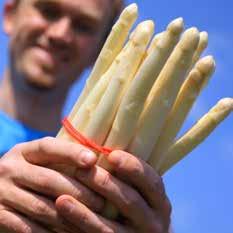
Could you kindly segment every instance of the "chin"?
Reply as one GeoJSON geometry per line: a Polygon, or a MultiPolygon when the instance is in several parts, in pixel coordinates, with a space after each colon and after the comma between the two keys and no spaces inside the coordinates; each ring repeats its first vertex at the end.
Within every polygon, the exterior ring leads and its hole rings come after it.
{"type": "Polygon", "coordinates": [[[40,81],[38,82],[34,80],[28,79],[25,80],[25,85],[26,85],[28,89],[41,92],[43,91],[44,92],[48,92],[53,90],[54,88],[55,90],[56,85],[54,83],[42,82],[40,81]]]}
{"type": "Polygon", "coordinates": [[[46,91],[51,90],[55,88],[57,84],[57,78],[55,74],[52,74],[44,71],[42,67],[28,63],[28,67],[27,65],[24,69],[23,75],[25,83],[29,88],[37,90],[44,90],[46,91]]]}

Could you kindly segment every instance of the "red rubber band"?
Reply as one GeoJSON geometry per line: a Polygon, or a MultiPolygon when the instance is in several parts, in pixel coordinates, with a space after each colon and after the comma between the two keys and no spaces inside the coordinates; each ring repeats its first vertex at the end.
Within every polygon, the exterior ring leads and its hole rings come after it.
{"type": "Polygon", "coordinates": [[[62,124],[65,129],[69,134],[71,136],[80,143],[85,146],[89,147],[89,148],[94,150],[98,152],[103,154],[108,155],[113,151],[112,149],[107,147],[103,147],[97,144],[93,141],[87,138],[83,135],[77,130],[74,128],[66,116],[62,121],[62,124]]]}

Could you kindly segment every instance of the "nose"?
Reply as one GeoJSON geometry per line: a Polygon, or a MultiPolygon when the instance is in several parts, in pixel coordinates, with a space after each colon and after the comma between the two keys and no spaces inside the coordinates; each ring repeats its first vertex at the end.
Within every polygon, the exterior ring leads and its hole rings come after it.
{"type": "Polygon", "coordinates": [[[65,47],[66,47],[72,42],[74,37],[73,33],[71,29],[71,21],[68,17],[64,17],[60,19],[58,19],[60,20],[52,23],[51,24],[48,29],[47,34],[49,41],[52,45],[58,47],[62,49],[65,47]]]}

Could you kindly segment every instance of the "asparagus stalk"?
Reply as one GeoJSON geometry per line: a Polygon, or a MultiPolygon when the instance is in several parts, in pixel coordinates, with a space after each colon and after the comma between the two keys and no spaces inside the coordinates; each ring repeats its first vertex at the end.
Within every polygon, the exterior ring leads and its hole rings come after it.
{"type": "MultiPolygon", "coordinates": [[[[105,73],[115,58],[116,56],[121,50],[128,36],[129,32],[137,18],[138,14],[138,8],[136,4],[135,3],[130,5],[124,9],[115,25],[113,26],[112,30],[107,39],[105,43],[93,68],[89,78],[83,91],[81,96],[79,98],[78,102],[77,107],[80,106],[83,101],[95,85],[96,83],[103,73],[105,73]]],[[[73,114],[75,114],[75,110],[73,114]]],[[[71,115],[72,117],[72,112],[71,115]]]]}
{"type": "Polygon", "coordinates": [[[165,33],[165,32],[170,31],[172,33],[180,35],[181,31],[183,31],[184,27],[183,20],[183,18],[179,17],[181,18],[178,18],[174,20],[167,26],[166,31],[161,32],[156,34],[153,39],[147,51],[147,55],[149,55],[151,51],[153,51],[155,47],[157,47],[158,42],[159,42],[165,33]]]}
{"type": "Polygon", "coordinates": [[[208,44],[208,33],[204,31],[202,32],[200,32],[200,39],[198,45],[198,46],[195,52],[192,60],[192,64],[191,67],[193,67],[199,59],[201,55],[206,48],[208,44]]]}
{"type": "Polygon", "coordinates": [[[153,150],[150,156],[149,162],[154,168],[161,158],[162,160],[162,156],[172,143],[183,124],[183,123],[192,107],[194,103],[201,91],[203,85],[209,77],[213,74],[215,67],[215,62],[211,56],[207,56],[197,62],[196,66],[192,70],[189,74],[188,77],[182,86],[180,91],[173,106],[171,111],[170,111],[163,128],[156,144],[155,145],[153,150]]]}
{"type": "MultiPolygon", "coordinates": [[[[126,149],[135,132],[137,122],[140,115],[143,109],[145,101],[153,85],[169,56],[171,52],[177,43],[181,33],[183,29],[183,19],[176,19],[169,24],[166,31],[160,34],[160,40],[158,43],[151,45],[148,55],[141,65],[133,81],[122,100],[118,110],[110,132],[105,143],[106,146],[116,149],[126,149]]],[[[99,160],[99,164],[107,169],[110,169],[109,165],[106,162],[105,156],[101,156],[99,160]]],[[[154,38],[158,38],[157,34],[154,38]]],[[[151,42],[154,43],[155,39],[151,42]]]]}
{"type": "Polygon", "coordinates": [[[149,99],[141,116],[139,122],[135,136],[129,147],[129,152],[138,156],[146,160],[148,159],[150,155],[160,133],[165,120],[167,115],[171,108],[181,86],[183,82],[187,72],[191,64],[192,57],[195,51],[199,41],[199,31],[195,28],[189,28],[183,35],[180,41],[172,53],[167,62],[162,70],[149,95],[149,99]]]}
{"type": "Polygon", "coordinates": [[[157,33],[153,38],[150,44],[148,50],[147,48],[146,56],[148,56],[154,49],[157,45],[158,42],[162,37],[165,32],[164,30],[163,32],[157,33]]]}
{"type": "MultiPolygon", "coordinates": [[[[149,52],[147,56],[141,65],[133,81],[122,100],[120,105],[112,127],[107,139],[105,143],[106,146],[116,149],[125,149],[128,145],[133,136],[136,126],[139,117],[143,109],[146,98],[148,96],[149,92],[171,52],[177,43],[181,33],[183,29],[183,19],[177,19],[168,24],[167,31],[160,35],[160,41],[155,42],[155,38],[158,39],[158,35],[156,35],[152,41],[153,45],[150,45],[149,52]]],[[[107,217],[113,219],[117,217],[118,211],[111,203],[107,202],[105,206],[104,210],[102,214],[107,217]]],[[[98,164],[108,170],[111,170],[111,166],[106,160],[105,156],[101,155],[99,159],[98,164]]]]}
{"type": "MultiPolygon", "coordinates": [[[[130,30],[132,26],[136,20],[138,15],[138,8],[136,4],[131,4],[123,10],[118,20],[113,27],[100,53],[98,57],[90,75],[83,90],[81,95],[78,100],[75,104],[69,116],[70,121],[72,122],[72,120],[76,114],[79,108],[87,96],[93,88],[99,79],[107,70],[117,55],[121,50],[128,36],[130,30]]],[[[58,134],[58,137],[65,137],[65,132],[63,127],[58,134]]]]}
{"type": "MultiPolygon", "coordinates": [[[[72,124],[76,127],[77,127],[79,131],[83,132],[89,121],[93,115],[95,110],[104,94],[110,82],[113,78],[114,77],[119,76],[119,73],[122,69],[122,65],[124,65],[125,64],[119,61],[121,61],[125,59],[125,58],[130,59],[130,55],[132,58],[132,54],[131,52],[132,48],[135,48],[134,43],[134,42],[131,38],[125,46],[115,59],[109,69],[105,72],[97,83],[94,87],[91,92],[87,97],[86,99],[77,111],[75,115],[72,120],[72,124]]],[[[136,28],[130,35],[134,34],[138,35],[139,33],[140,32],[136,28]],[[138,31],[137,33],[134,32],[138,31]]],[[[135,49],[133,52],[137,52],[135,49]]]]}
{"type": "Polygon", "coordinates": [[[101,99],[107,88],[112,78],[112,76],[116,75],[120,67],[119,66],[119,60],[122,60],[125,56],[126,52],[129,50],[125,49],[131,46],[128,44],[132,44],[132,41],[129,41],[126,45],[124,50],[122,50],[108,70],[100,79],[87,97],[86,99],[77,111],[75,115],[72,120],[72,124],[77,127],[81,131],[83,131],[93,114],[93,113],[101,99]]]}
{"type": "Polygon", "coordinates": [[[119,65],[116,73],[112,75],[112,78],[105,92],[98,105],[94,111],[92,116],[86,127],[83,131],[84,135],[93,140],[100,145],[104,142],[113,122],[115,114],[120,103],[121,99],[134,76],[143,57],[145,53],[148,44],[152,36],[154,29],[154,25],[153,21],[148,20],[140,23],[132,34],[130,38],[131,42],[124,52],[125,52],[123,59],[116,61],[119,65]]]}
{"type": "Polygon", "coordinates": [[[169,169],[177,163],[186,155],[190,152],[208,137],[211,132],[233,111],[233,98],[225,98],[221,100],[205,115],[183,136],[179,139],[169,148],[159,166],[159,173],[162,175],[169,169]]]}

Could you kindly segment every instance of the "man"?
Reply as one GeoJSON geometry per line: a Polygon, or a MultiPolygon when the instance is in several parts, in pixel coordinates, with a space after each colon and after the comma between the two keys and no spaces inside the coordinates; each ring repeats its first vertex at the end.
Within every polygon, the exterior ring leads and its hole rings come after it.
{"type": "Polygon", "coordinates": [[[0,102],[2,131],[1,136],[2,143],[1,151],[5,153],[0,161],[0,232],[21,233],[75,232],[86,233],[110,232],[119,233],[163,233],[168,231],[170,216],[170,204],[166,196],[161,179],[149,165],[130,154],[120,151],[115,151],[108,156],[108,161],[112,164],[114,171],[114,177],[105,170],[95,165],[96,159],[95,154],[83,146],[50,137],[29,141],[49,134],[54,136],[60,127],[60,118],[64,100],[71,85],[84,69],[93,63],[111,23],[115,16],[114,10],[120,1],[103,0],[13,0],[5,2],[4,29],[10,38],[10,59],[0,87],[0,102]],[[110,201],[120,210],[120,218],[114,221],[106,218],[100,214],[104,204],[104,198],[110,201]],[[76,175],[72,178],[49,168],[50,165],[64,163],[77,166],[76,175]]]}

